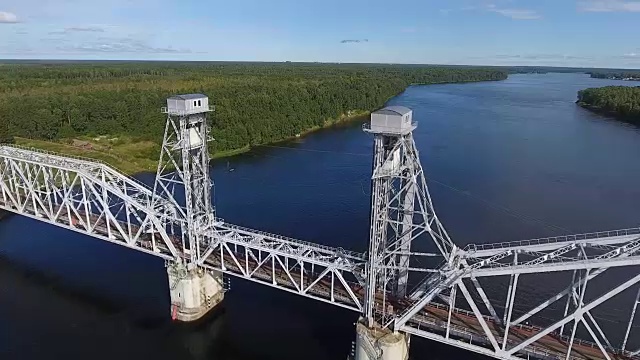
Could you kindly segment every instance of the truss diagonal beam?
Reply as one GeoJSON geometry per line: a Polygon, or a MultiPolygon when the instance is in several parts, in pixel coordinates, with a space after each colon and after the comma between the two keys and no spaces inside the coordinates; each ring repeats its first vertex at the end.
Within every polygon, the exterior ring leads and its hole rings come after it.
{"type": "Polygon", "coordinates": [[[487,323],[482,315],[479,310],[474,300],[465,285],[463,281],[458,281],[457,284],[471,308],[482,328],[485,334],[490,341],[492,346],[496,352],[502,352],[493,333],[490,329],[487,323]]]}
{"type": "Polygon", "coordinates": [[[538,313],[557,301],[570,294],[578,287],[582,286],[585,281],[590,280],[594,278],[603,273],[607,269],[598,269],[598,270],[591,272],[587,278],[581,277],[578,281],[574,281],[566,288],[562,291],[547,300],[543,302],[533,309],[527,312],[512,322],[513,326],[521,323],[528,319],[532,316],[538,313]]]}
{"type": "Polygon", "coordinates": [[[632,329],[636,314],[637,309],[640,304],[640,288],[639,288],[634,302],[625,334],[622,345],[622,351],[626,350],[628,340],[632,329]]]}
{"type": "Polygon", "coordinates": [[[583,316],[585,312],[594,308],[640,281],[640,273],[629,280],[611,290],[583,307],[579,308],[573,313],[567,316],[545,329],[539,332],[535,335],[522,342],[522,343],[506,351],[510,354],[514,354],[522,350],[527,346],[535,342],[568,322],[576,320],[583,316]]]}

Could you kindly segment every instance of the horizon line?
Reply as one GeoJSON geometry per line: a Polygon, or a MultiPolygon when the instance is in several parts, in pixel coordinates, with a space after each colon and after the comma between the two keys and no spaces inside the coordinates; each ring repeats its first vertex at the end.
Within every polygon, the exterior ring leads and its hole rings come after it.
{"type": "Polygon", "coordinates": [[[542,68],[565,69],[583,69],[588,70],[592,69],[615,70],[623,70],[640,71],[640,68],[593,67],[577,66],[537,65],[523,65],[513,64],[509,65],[467,64],[463,63],[457,64],[419,63],[396,63],[374,62],[339,62],[317,61],[289,61],[285,60],[281,61],[255,60],[180,60],[158,59],[57,59],[43,58],[39,59],[21,58],[0,58],[0,64],[10,62],[68,62],[66,63],[81,62],[87,63],[94,62],[151,62],[158,63],[162,62],[169,63],[254,63],[277,64],[315,64],[338,65],[375,65],[398,66],[406,66],[461,67],[483,67],[506,68],[520,67],[525,68],[542,68]]]}

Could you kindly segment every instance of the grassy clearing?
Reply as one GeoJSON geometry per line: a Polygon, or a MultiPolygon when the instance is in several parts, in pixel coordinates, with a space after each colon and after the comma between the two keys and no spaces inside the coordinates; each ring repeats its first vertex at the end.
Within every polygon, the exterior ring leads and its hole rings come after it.
{"type": "Polygon", "coordinates": [[[97,138],[87,138],[89,137],[78,138],[74,146],[73,139],[64,139],[58,142],[54,142],[16,137],[16,144],[23,146],[49,151],[66,155],[76,156],[99,160],[104,162],[127,174],[133,174],[145,171],[155,171],[157,167],[157,160],[153,160],[149,158],[149,154],[154,151],[158,145],[150,141],[137,141],[132,138],[124,138],[106,137],[102,136],[97,138]],[[77,146],[80,142],[85,146],[77,146]]]}

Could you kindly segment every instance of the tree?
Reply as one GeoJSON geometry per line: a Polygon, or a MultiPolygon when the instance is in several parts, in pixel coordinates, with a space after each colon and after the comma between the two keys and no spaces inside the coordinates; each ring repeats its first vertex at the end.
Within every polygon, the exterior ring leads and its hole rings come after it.
{"type": "Polygon", "coordinates": [[[8,122],[4,120],[0,120],[0,143],[14,143],[14,139],[9,132],[8,123],[8,122]]]}

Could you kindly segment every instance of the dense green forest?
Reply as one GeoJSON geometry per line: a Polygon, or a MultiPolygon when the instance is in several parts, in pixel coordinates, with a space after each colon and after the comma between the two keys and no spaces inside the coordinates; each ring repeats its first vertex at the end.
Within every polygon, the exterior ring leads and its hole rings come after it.
{"type": "MultiPolygon", "coordinates": [[[[161,140],[164,120],[160,110],[168,96],[180,93],[202,93],[208,95],[217,110],[212,116],[213,152],[219,152],[278,141],[315,128],[321,127],[353,111],[360,113],[378,108],[409,85],[492,80],[501,80],[507,77],[506,71],[497,69],[387,65],[267,63],[175,63],[167,62],[93,63],[81,62],[50,64],[0,63],[0,120],[12,136],[60,143],[71,139],[104,136],[114,140],[120,137],[157,143],[161,140]]],[[[144,149],[148,158],[155,157],[159,146],[144,149]]]]}
{"type": "Polygon", "coordinates": [[[7,121],[0,121],[0,143],[11,143],[15,141],[9,132],[8,123],[7,121]]]}
{"type": "Polygon", "coordinates": [[[613,115],[633,123],[640,124],[640,87],[611,86],[585,89],[578,92],[578,104],[594,111],[613,115]]]}

